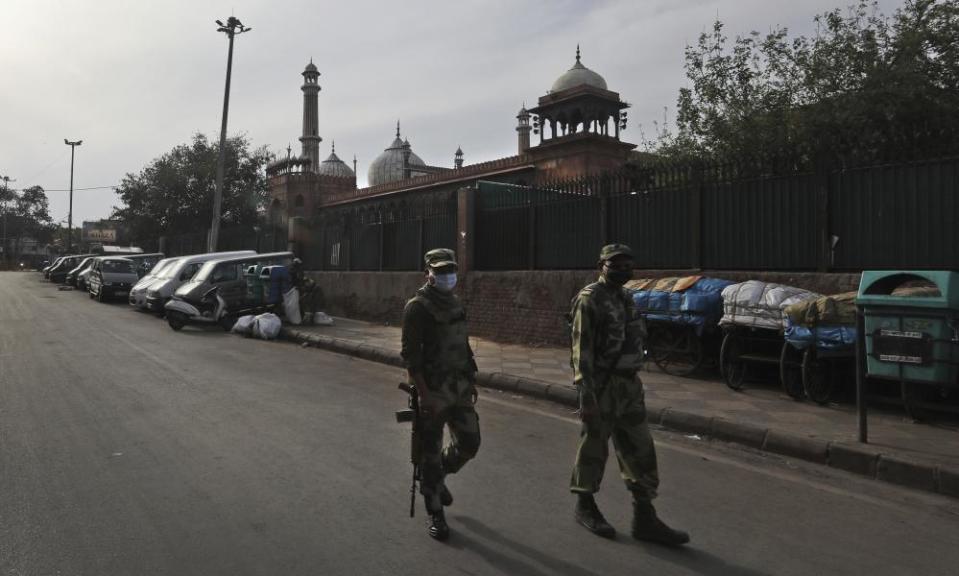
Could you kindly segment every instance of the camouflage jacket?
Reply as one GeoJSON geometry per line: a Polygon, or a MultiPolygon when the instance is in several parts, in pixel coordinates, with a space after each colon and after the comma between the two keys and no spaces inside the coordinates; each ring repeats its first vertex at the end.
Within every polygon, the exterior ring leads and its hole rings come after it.
{"type": "Polygon", "coordinates": [[[631,298],[625,289],[611,285],[604,278],[583,288],[573,300],[571,312],[572,320],[571,362],[574,373],[574,383],[585,390],[598,391],[612,372],[622,376],[634,373],[640,368],[643,360],[643,340],[646,334],[644,319],[635,309],[631,298]]]}

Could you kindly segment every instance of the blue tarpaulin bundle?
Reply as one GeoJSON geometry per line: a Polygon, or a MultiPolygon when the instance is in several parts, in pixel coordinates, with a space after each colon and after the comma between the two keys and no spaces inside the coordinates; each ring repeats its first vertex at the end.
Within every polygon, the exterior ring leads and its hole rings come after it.
{"type": "Polygon", "coordinates": [[[795,324],[787,317],[786,321],[785,340],[798,349],[803,350],[814,344],[817,349],[824,350],[838,350],[851,348],[855,345],[857,334],[856,326],[840,325],[822,325],[810,328],[795,324]]]}
{"type": "Polygon", "coordinates": [[[634,290],[632,296],[636,307],[649,321],[658,321],[695,326],[701,330],[704,326],[717,324],[723,312],[722,290],[734,282],[715,278],[699,277],[688,277],[684,278],[670,278],[639,283],[639,289],[634,290]]]}

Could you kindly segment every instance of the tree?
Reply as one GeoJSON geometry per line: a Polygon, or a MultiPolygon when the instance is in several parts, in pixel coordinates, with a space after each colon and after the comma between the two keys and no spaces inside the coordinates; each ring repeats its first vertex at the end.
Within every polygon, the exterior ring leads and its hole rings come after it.
{"type": "Polygon", "coordinates": [[[653,140],[647,143],[650,150],[668,157],[737,160],[759,157],[787,157],[794,165],[808,165],[823,157],[844,165],[948,155],[959,152],[959,60],[959,2],[955,0],[909,0],[890,18],[881,14],[875,4],[863,0],[844,11],[837,9],[815,17],[817,35],[790,39],[786,28],[779,28],[762,37],[758,32],[735,39],[730,48],[722,22],[717,21],[710,32],[701,34],[696,45],[687,47],[685,69],[691,85],[678,92],[676,132],[660,125],[653,140]]]}
{"type": "MultiPolygon", "coordinates": [[[[206,136],[197,133],[190,144],[179,144],[169,152],[153,160],[137,174],[128,173],[117,190],[122,206],[115,208],[111,217],[125,221],[135,242],[147,244],[162,235],[170,235],[207,230],[211,223],[218,145],[209,142],[206,136]]],[[[250,151],[248,141],[243,135],[227,139],[222,218],[224,225],[252,225],[256,222],[258,210],[265,205],[268,193],[265,167],[271,156],[265,147],[250,151]]]]}
{"type": "Polygon", "coordinates": [[[10,251],[16,260],[20,256],[23,240],[28,237],[41,242],[48,240],[51,234],[52,219],[49,213],[49,206],[48,199],[43,188],[39,186],[32,186],[19,193],[5,185],[0,188],[0,205],[3,209],[4,259],[10,251]],[[12,251],[10,239],[13,239],[12,251]]]}

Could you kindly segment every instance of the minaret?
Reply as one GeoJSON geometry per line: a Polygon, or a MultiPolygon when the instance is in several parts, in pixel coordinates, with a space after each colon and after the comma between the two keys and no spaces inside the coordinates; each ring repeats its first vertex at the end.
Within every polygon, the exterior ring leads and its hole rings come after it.
{"type": "Polygon", "coordinates": [[[455,153],[454,162],[455,169],[461,169],[463,165],[463,153],[460,147],[458,147],[455,153]]]}
{"type": "Polygon", "coordinates": [[[321,89],[317,81],[320,74],[311,60],[302,74],[304,78],[304,83],[301,88],[304,94],[303,107],[303,131],[300,139],[302,146],[301,156],[308,157],[311,161],[310,171],[317,172],[319,165],[319,143],[323,140],[318,134],[318,93],[321,89]]]}
{"type": "Polygon", "coordinates": [[[531,129],[530,124],[530,115],[526,108],[524,103],[517,116],[518,122],[516,129],[518,133],[518,154],[525,154],[530,147],[530,133],[531,129]]]}

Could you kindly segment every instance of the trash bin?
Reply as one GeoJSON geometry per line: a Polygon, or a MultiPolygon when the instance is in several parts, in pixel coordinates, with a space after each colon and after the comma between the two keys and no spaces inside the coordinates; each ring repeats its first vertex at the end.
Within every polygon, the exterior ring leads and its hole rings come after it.
{"type": "Polygon", "coordinates": [[[959,386],[959,272],[947,271],[864,271],[856,303],[863,310],[865,333],[866,375],[871,377],[940,385],[950,387],[959,386]],[[911,283],[924,285],[911,290],[901,288],[911,283]]]}

